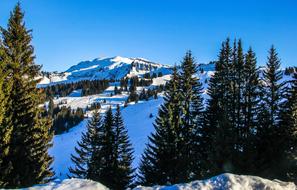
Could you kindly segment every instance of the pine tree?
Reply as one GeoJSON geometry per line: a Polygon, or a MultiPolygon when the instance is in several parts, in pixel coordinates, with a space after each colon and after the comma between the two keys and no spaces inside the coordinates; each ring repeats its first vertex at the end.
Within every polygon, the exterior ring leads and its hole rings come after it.
{"type": "Polygon", "coordinates": [[[11,86],[10,83],[6,82],[6,78],[7,76],[5,70],[7,58],[5,55],[2,43],[2,41],[0,41],[0,151],[1,149],[0,156],[0,187],[4,187],[8,184],[6,178],[11,169],[11,163],[7,158],[9,154],[10,148],[9,146],[11,138],[12,126],[6,126],[5,124],[5,120],[10,118],[6,118],[5,112],[7,104],[7,98],[9,98],[5,96],[5,92],[6,90],[10,90],[11,86]]]}
{"type": "Polygon", "coordinates": [[[8,129],[12,129],[11,139],[9,144],[10,150],[7,159],[10,163],[5,166],[12,167],[5,179],[6,187],[24,187],[29,186],[47,181],[53,174],[50,168],[53,159],[48,155],[47,151],[51,144],[52,134],[50,131],[51,121],[47,118],[41,118],[41,109],[37,107],[40,102],[41,93],[36,87],[38,81],[35,80],[40,71],[40,66],[34,64],[33,48],[31,44],[31,31],[26,29],[23,19],[24,15],[21,10],[19,2],[10,16],[7,29],[1,28],[3,38],[4,54],[7,59],[6,70],[6,78],[7,84],[5,88],[5,95],[7,98],[5,114],[5,119],[1,124],[8,129]]]}
{"type": "Polygon", "coordinates": [[[199,80],[196,76],[197,72],[197,65],[192,55],[191,51],[188,51],[182,62],[181,66],[180,81],[180,90],[182,105],[182,133],[185,145],[182,149],[184,151],[183,153],[184,161],[191,164],[185,165],[187,171],[190,178],[196,178],[201,176],[200,173],[201,172],[200,165],[198,160],[200,151],[198,138],[200,137],[199,131],[203,126],[203,119],[204,109],[202,95],[202,85],[199,80]]]}
{"type": "Polygon", "coordinates": [[[132,145],[129,140],[128,133],[126,129],[125,128],[123,120],[121,114],[119,105],[118,104],[116,112],[114,115],[114,123],[115,129],[114,127],[115,137],[114,143],[115,147],[115,153],[114,157],[116,158],[115,160],[114,167],[116,176],[114,176],[115,182],[113,185],[114,190],[115,189],[124,189],[128,188],[131,184],[132,182],[134,169],[132,169],[133,154],[133,150],[132,145]]]}
{"type": "Polygon", "coordinates": [[[100,114],[97,110],[95,110],[92,117],[88,122],[87,127],[87,131],[86,133],[82,133],[82,136],[80,142],[78,142],[78,147],[75,147],[75,149],[76,155],[71,155],[71,159],[74,164],[74,167],[69,168],[70,173],[72,173],[71,177],[82,178],[86,178],[90,179],[95,180],[97,174],[100,170],[100,165],[96,164],[96,160],[94,160],[96,152],[100,144],[99,145],[100,132],[102,132],[103,128],[101,119],[100,114]]]}
{"type": "Polygon", "coordinates": [[[189,165],[188,160],[184,160],[185,155],[183,155],[183,148],[185,148],[185,144],[182,138],[181,117],[181,95],[179,90],[180,78],[175,67],[171,80],[170,80],[165,91],[164,102],[159,109],[158,115],[154,124],[155,132],[149,137],[149,141],[143,154],[139,168],[138,183],[143,185],[166,184],[172,184],[187,181],[189,177],[188,170],[189,165]]]}
{"type": "Polygon", "coordinates": [[[297,163],[296,159],[297,153],[296,147],[297,143],[297,135],[296,137],[297,131],[297,73],[293,73],[293,79],[291,82],[291,87],[287,89],[287,92],[285,97],[285,101],[282,103],[280,117],[280,126],[282,130],[283,139],[282,144],[283,150],[282,155],[283,155],[281,164],[278,169],[278,179],[296,182],[297,176],[297,163]]]}
{"type": "Polygon", "coordinates": [[[237,132],[234,127],[234,123],[232,121],[235,106],[232,106],[233,96],[231,89],[232,85],[231,81],[232,71],[232,50],[229,43],[229,38],[222,45],[218,61],[216,63],[215,67],[216,71],[213,77],[210,79],[209,84],[208,94],[210,97],[207,104],[204,126],[201,130],[201,136],[199,141],[201,145],[200,149],[202,166],[204,166],[202,177],[209,177],[224,172],[232,172],[234,169],[234,157],[235,137],[237,136],[237,132]]]}
{"type": "Polygon", "coordinates": [[[241,146],[241,154],[239,155],[237,169],[238,173],[250,174],[255,172],[255,157],[256,153],[255,146],[255,130],[258,124],[257,117],[259,109],[260,94],[259,83],[259,74],[256,64],[257,64],[256,59],[255,53],[253,51],[250,47],[245,57],[244,69],[242,75],[243,84],[242,97],[242,115],[243,115],[239,142],[241,146]]]}
{"type": "Polygon", "coordinates": [[[282,147],[280,147],[282,139],[281,130],[279,126],[280,104],[282,99],[283,87],[283,83],[281,83],[282,76],[282,72],[280,69],[280,61],[277,53],[274,47],[272,46],[269,52],[268,60],[266,68],[263,72],[263,80],[261,89],[262,93],[261,98],[261,109],[258,116],[259,123],[257,129],[257,160],[257,166],[256,166],[258,170],[257,175],[268,178],[274,178],[276,173],[277,173],[282,147]]]}

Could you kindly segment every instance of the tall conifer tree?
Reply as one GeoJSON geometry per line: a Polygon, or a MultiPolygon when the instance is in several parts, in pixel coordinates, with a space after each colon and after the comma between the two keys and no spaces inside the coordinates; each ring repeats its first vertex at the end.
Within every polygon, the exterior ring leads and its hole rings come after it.
{"type": "Polygon", "coordinates": [[[261,109],[258,116],[259,123],[257,129],[257,158],[257,168],[258,170],[257,175],[268,178],[274,178],[277,170],[281,154],[283,147],[280,147],[282,138],[281,130],[279,126],[280,112],[280,104],[283,97],[282,95],[283,91],[283,83],[281,82],[282,76],[282,72],[280,69],[280,60],[276,51],[276,49],[272,46],[270,50],[266,67],[263,73],[262,87],[261,98],[261,109]]]}
{"type": "Polygon", "coordinates": [[[70,173],[72,173],[72,177],[83,178],[85,178],[95,180],[97,179],[96,176],[99,171],[99,163],[96,163],[95,157],[96,151],[99,146],[99,142],[100,134],[103,130],[100,114],[97,110],[95,110],[92,117],[88,122],[87,127],[87,132],[82,134],[81,140],[78,143],[78,147],[75,147],[75,151],[77,155],[71,155],[71,160],[73,161],[74,165],[73,167],[69,168],[70,173]]]}
{"type": "Polygon", "coordinates": [[[8,157],[11,169],[6,179],[7,187],[24,187],[29,186],[47,181],[53,174],[50,168],[52,158],[48,155],[47,151],[51,144],[52,133],[50,131],[51,121],[46,118],[41,118],[41,111],[38,106],[40,99],[41,93],[36,87],[38,81],[34,80],[39,75],[40,67],[34,64],[34,58],[33,47],[31,44],[31,31],[26,29],[23,19],[24,15],[21,10],[19,2],[13,11],[9,20],[7,29],[1,28],[3,38],[4,54],[7,59],[6,70],[6,81],[8,82],[7,89],[5,86],[5,96],[8,97],[6,106],[5,115],[6,119],[1,123],[8,129],[12,129],[11,140],[9,145],[10,149],[8,157]]]}
{"type": "Polygon", "coordinates": [[[139,176],[138,182],[143,185],[166,184],[172,184],[182,182],[188,180],[188,173],[187,169],[189,164],[183,160],[184,156],[182,148],[185,148],[185,144],[182,138],[181,117],[182,111],[180,99],[181,99],[181,94],[179,90],[180,78],[175,67],[174,71],[171,79],[167,85],[165,92],[164,102],[159,109],[158,115],[154,124],[155,131],[149,138],[149,142],[142,157],[139,169],[139,176]]]}
{"type": "Polygon", "coordinates": [[[278,179],[297,182],[297,162],[296,158],[297,154],[297,147],[296,149],[297,141],[297,85],[297,73],[293,73],[293,79],[290,85],[291,87],[287,89],[286,99],[282,104],[282,108],[280,116],[280,126],[282,130],[283,139],[282,143],[283,147],[282,160],[279,170],[278,179]]]}
{"type": "Polygon", "coordinates": [[[116,176],[114,176],[115,181],[114,185],[114,189],[124,189],[128,188],[131,184],[132,182],[134,169],[132,168],[133,154],[133,150],[132,145],[129,140],[127,129],[125,128],[120,109],[119,105],[117,105],[117,107],[116,111],[114,115],[114,122],[115,142],[114,140],[115,148],[115,160],[114,167],[116,176]]]}
{"type": "Polygon", "coordinates": [[[234,162],[234,151],[236,131],[233,125],[232,118],[235,106],[232,106],[233,97],[234,95],[231,90],[232,85],[231,81],[232,71],[232,49],[228,38],[222,45],[218,61],[216,63],[215,67],[216,71],[214,75],[210,80],[208,92],[210,97],[207,103],[207,106],[204,126],[201,133],[201,141],[203,149],[201,150],[204,155],[204,159],[201,160],[210,168],[205,168],[203,177],[207,177],[212,176],[224,172],[232,172],[234,169],[233,160],[234,162]]]}
{"type": "Polygon", "coordinates": [[[199,162],[200,147],[199,146],[200,129],[203,127],[203,123],[204,109],[202,95],[202,85],[198,78],[196,77],[197,73],[197,65],[192,55],[191,51],[188,51],[182,62],[181,66],[180,79],[180,88],[179,88],[181,96],[182,110],[181,117],[182,124],[181,128],[184,142],[184,147],[182,148],[185,162],[190,163],[189,165],[185,164],[188,174],[190,178],[196,178],[200,176],[201,169],[201,165],[199,162]]]}
{"type": "Polygon", "coordinates": [[[243,85],[242,94],[242,104],[241,109],[243,117],[242,120],[242,124],[240,132],[240,138],[241,152],[238,158],[237,172],[246,174],[250,174],[255,172],[255,157],[256,153],[255,146],[255,140],[256,134],[255,130],[258,124],[257,117],[259,109],[260,94],[259,81],[259,74],[256,64],[257,64],[256,59],[255,53],[253,51],[250,47],[245,56],[245,61],[242,76],[243,85]]]}
{"type": "Polygon", "coordinates": [[[9,154],[10,148],[9,146],[11,138],[12,126],[7,126],[6,127],[5,122],[8,118],[6,117],[5,112],[7,105],[8,100],[7,102],[8,97],[4,95],[7,89],[8,90],[8,92],[11,87],[10,83],[7,82],[6,64],[7,58],[5,55],[2,42],[0,39],[0,151],[1,149],[0,156],[0,187],[5,187],[7,184],[7,179],[6,179],[11,169],[11,162],[7,159],[9,154]]]}

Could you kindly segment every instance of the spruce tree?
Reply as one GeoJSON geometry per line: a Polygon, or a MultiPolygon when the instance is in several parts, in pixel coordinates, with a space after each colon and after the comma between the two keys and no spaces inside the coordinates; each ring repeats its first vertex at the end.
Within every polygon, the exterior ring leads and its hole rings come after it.
{"type": "Polygon", "coordinates": [[[201,161],[204,167],[208,167],[209,168],[204,168],[203,177],[209,177],[224,172],[230,172],[234,171],[234,150],[237,133],[234,127],[234,123],[232,121],[235,106],[232,105],[233,98],[231,77],[233,73],[232,70],[232,49],[228,38],[222,45],[218,61],[216,63],[215,68],[216,72],[210,80],[208,91],[209,98],[207,104],[204,126],[201,131],[201,150],[201,161]]]}
{"type": "Polygon", "coordinates": [[[297,153],[296,147],[297,143],[297,135],[296,137],[297,131],[297,73],[293,73],[293,79],[290,85],[291,87],[287,89],[287,94],[286,92],[285,100],[282,104],[281,108],[282,108],[280,115],[280,127],[282,130],[283,139],[282,144],[283,149],[282,156],[283,154],[281,165],[279,165],[278,175],[278,179],[290,181],[294,181],[296,184],[297,174],[297,163],[296,159],[297,153]]]}
{"type": "Polygon", "coordinates": [[[259,123],[257,129],[257,171],[257,175],[268,178],[274,178],[277,171],[282,149],[284,148],[280,146],[283,137],[281,133],[281,128],[279,127],[280,111],[280,104],[283,98],[282,94],[283,92],[283,83],[281,83],[282,76],[282,72],[280,69],[280,60],[277,53],[275,48],[272,46],[269,52],[268,61],[265,69],[263,72],[263,77],[261,89],[261,109],[259,112],[258,117],[259,123]]]}
{"type": "Polygon", "coordinates": [[[69,169],[70,173],[72,174],[71,177],[82,178],[86,178],[90,179],[95,180],[97,174],[100,170],[100,164],[96,164],[95,155],[98,148],[100,144],[99,145],[100,132],[104,131],[103,130],[102,127],[103,128],[101,119],[100,114],[97,110],[94,110],[92,118],[88,121],[87,128],[87,132],[83,133],[81,139],[78,143],[78,147],[75,147],[75,149],[76,155],[71,155],[71,159],[74,164],[74,166],[70,168],[69,169]]]}
{"type": "Polygon", "coordinates": [[[242,113],[243,117],[241,129],[240,133],[240,137],[241,153],[238,159],[237,172],[247,174],[251,174],[256,171],[255,164],[255,154],[256,156],[255,141],[256,136],[255,130],[258,124],[257,117],[259,109],[260,96],[260,92],[259,73],[256,65],[257,63],[255,54],[250,47],[245,56],[244,70],[242,76],[243,83],[244,87],[242,91],[242,113]]]}
{"type": "Polygon", "coordinates": [[[5,55],[2,42],[0,39],[0,151],[1,149],[0,156],[0,188],[3,187],[7,186],[7,179],[6,179],[11,169],[11,162],[7,159],[9,154],[10,148],[9,146],[11,138],[12,126],[7,126],[5,125],[5,121],[11,119],[6,117],[5,112],[8,101],[8,97],[5,96],[5,94],[6,90],[10,90],[11,86],[11,84],[6,80],[7,76],[6,69],[6,64],[7,58],[5,55]]]}
{"type": "Polygon", "coordinates": [[[12,167],[5,179],[6,187],[23,187],[30,186],[47,181],[53,174],[50,168],[53,159],[48,155],[47,149],[51,146],[52,133],[50,131],[51,121],[47,118],[41,118],[41,110],[38,106],[40,102],[41,91],[36,88],[37,83],[36,78],[40,71],[40,67],[34,64],[34,56],[33,47],[31,44],[31,31],[26,29],[23,19],[24,15],[21,10],[19,2],[13,11],[9,20],[7,29],[0,28],[3,39],[4,53],[7,61],[6,68],[6,78],[7,84],[5,88],[5,96],[8,97],[6,101],[5,119],[1,124],[8,129],[12,129],[9,146],[10,150],[7,159],[10,163],[5,165],[7,167],[12,167]]]}
{"type": "Polygon", "coordinates": [[[128,188],[131,184],[132,182],[134,169],[132,167],[133,155],[133,151],[132,144],[130,143],[127,130],[125,128],[123,120],[121,114],[119,105],[117,105],[116,113],[114,115],[114,127],[115,137],[114,141],[115,149],[114,153],[115,153],[114,157],[116,158],[115,161],[114,165],[115,175],[117,176],[114,176],[115,182],[113,185],[114,190],[115,189],[124,189],[128,188]]]}
{"type": "Polygon", "coordinates": [[[202,85],[197,77],[197,65],[192,55],[191,51],[188,51],[182,62],[181,66],[180,81],[180,90],[182,106],[182,114],[181,116],[182,120],[182,124],[181,128],[182,132],[184,147],[182,148],[185,165],[186,168],[183,168],[187,171],[190,178],[196,178],[200,176],[201,171],[198,156],[200,152],[198,140],[200,136],[199,131],[203,126],[203,119],[204,109],[202,95],[202,85]],[[187,163],[192,163],[190,164],[185,164],[187,163]]]}
{"type": "Polygon", "coordinates": [[[149,141],[143,154],[139,168],[138,183],[144,185],[153,185],[157,184],[161,185],[178,183],[187,181],[189,177],[188,170],[190,162],[186,162],[184,153],[185,143],[183,139],[181,113],[182,115],[181,95],[179,88],[180,78],[175,67],[171,79],[168,83],[165,90],[164,102],[159,109],[158,115],[154,124],[155,132],[149,136],[149,141]]]}

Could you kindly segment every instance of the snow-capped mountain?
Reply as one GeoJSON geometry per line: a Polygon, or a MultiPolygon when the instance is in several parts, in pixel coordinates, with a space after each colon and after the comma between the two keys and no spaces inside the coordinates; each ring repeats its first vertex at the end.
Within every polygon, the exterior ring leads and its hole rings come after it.
{"type": "Polygon", "coordinates": [[[166,65],[155,63],[142,58],[128,58],[117,56],[116,57],[106,58],[98,58],[91,61],[84,61],[77,64],[71,67],[64,72],[60,73],[47,73],[47,75],[44,75],[42,81],[41,79],[40,85],[44,85],[62,82],[71,82],[83,80],[106,79],[120,79],[124,77],[140,76],[147,73],[153,74],[154,73],[158,74],[159,73],[166,75],[171,73],[171,67],[166,65]]]}

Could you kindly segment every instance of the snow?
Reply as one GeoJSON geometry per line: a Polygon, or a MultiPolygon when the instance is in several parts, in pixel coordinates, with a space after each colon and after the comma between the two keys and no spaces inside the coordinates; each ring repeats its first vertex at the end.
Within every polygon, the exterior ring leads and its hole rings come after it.
{"type": "MultiPolygon", "coordinates": [[[[236,175],[227,173],[217,176],[213,177],[207,180],[195,181],[189,183],[179,184],[168,186],[140,187],[140,186],[133,189],[134,190],[199,190],[253,190],[257,189],[262,190],[295,190],[297,187],[292,183],[288,182],[284,182],[277,180],[269,180],[262,178],[254,176],[236,175]]],[[[108,188],[99,183],[90,180],[82,179],[76,179],[66,179],[62,181],[57,181],[51,182],[47,184],[41,185],[37,185],[30,188],[26,188],[22,190],[77,190],[81,189],[88,190],[107,190],[108,188]]]]}
{"type": "Polygon", "coordinates": [[[29,188],[25,188],[21,190],[82,190],[80,189],[89,190],[109,190],[105,186],[97,182],[89,180],[83,179],[66,179],[62,181],[57,181],[51,182],[47,184],[41,185],[37,185],[29,188]]]}
{"type": "MultiPolygon", "coordinates": [[[[163,101],[162,97],[148,101],[140,101],[136,104],[132,102],[128,104],[128,107],[124,108],[124,103],[128,96],[125,92],[121,95],[115,95],[111,97],[110,94],[114,90],[114,86],[110,86],[101,94],[79,97],[66,97],[55,99],[53,103],[57,104],[63,102],[65,103],[59,106],[69,106],[73,109],[76,109],[77,107],[84,108],[94,102],[101,102],[101,107],[100,112],[103,113],[111,106],[114,110],[118,104],[122,107],[122,113],[125,124],[127,128],[130,139],[134,149],[134,158],[133,167],[137,168],[138,163],[147,141],[147,137],[153,130],[153,123],[159,107],[163,101]],[[150,118],[151,113],[154,117],[150,118]],[[104,99],[106,102],[102,103],[104,99]]],[[[74,148],[81,137],[82,132],[86,131],[87,118],[78,125],[69,130],[69,132],[54,136],[53,141],[53,147],[49,151],[50,155],[54,156],[54,161],[52,166],[58,179],[66,179],[69,173],[68,168],[72,166],[71,154],[75,154],[74,148]]],[[[89,110],[86,114],[89,118],[92,114],[89,110]]],[[[141,91],[142,87],[137,90],[141,91]]]]}
{"type": "Polygon", "coordinates": [[[160,72],[164,75],[171,73],[171,67],[169,66],[156,63],[140,58],[128,58],[117,56],[116,57],[104,58],[98,58],[91,61],[84,61],[77,64],[71,67],[64,72],[60,73],[51,73],[49,77],[44,76],[39,84],[39,87],[43,87],[49,85],[60,83],[76,82],[82,80],[108,79],[120,79],[124,77],[140,76],[146,73],[158,73],[160,72]]]}
{"type": "Polygon", "coordinates": [[[70,155],[75,153],[74,148],[79,140],[80,140],[82,132],[86,132],[86,126],[87,120],[83,120],[80,124],[73,128],[67,133],[62,134],[58,135],[55,135],[53,139],[53,147],[50,148],[49,153],[50,155],[54,156],[54,161],[52,165],[53,169],[55,172],[55,176],[59,179],[64,179],[68,178],[67,175],[69,173],[68,168],[72,166],[73,166],[70,155]]]}
{"type": "Polygon", "coordinates": [[[283,182],[278,180],[273,180],[273,181],[254,176],[236,175],[228,173],[216,176],[206,180],[195,181],[188,183],[174,185],[168,186],[140,187],[135,188],[134,190],[192,190],[196,189],[205,190],[253,190],[257,189],[266,190],[296,190],[296,187],[294,183],[287,182],[283,182]]]}
{"type": "Polygon", "coordinates": [[[163,75],[165,76],[154,78],[153,81],[152,86],[157,86],[164,85],[171,79],[171,75],[163,75]]]}
{"type": "Polygon", "coordinates": [[[153,127],[153,123],[155,120],[155,115],[156,117],[158,111],[158,107],[162,104],[163,100],[163,98],[159,97],[158,99],[154,100],[147,101],[136,103],[138,104],[130,105],[122,110],[122,115],[124,120],[125,126],[126,126],[128,130],[128,134],[130,138],[132,145],[134,149],[134,156],[133,167],[135,168],[138,166],[140,159],[145,147],[145,145],[148,141],[148,135],[153,132],[154,128],[153,127]],[[150,116],[149,118],[150,114],[154,115],[151,119],[150,116]]]}

